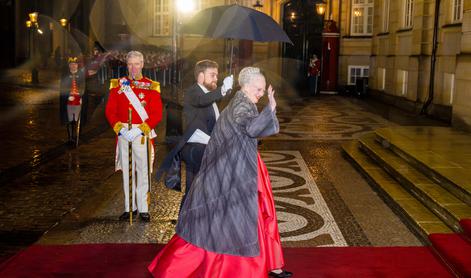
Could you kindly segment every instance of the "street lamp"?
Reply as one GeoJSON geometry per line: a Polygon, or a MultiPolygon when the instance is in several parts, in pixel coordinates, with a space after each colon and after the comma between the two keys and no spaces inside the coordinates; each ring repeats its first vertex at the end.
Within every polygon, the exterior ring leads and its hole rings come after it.
{"type": "Polygon", "coordinates": [[[38,71],[35,64],[36,63],[35,58],[35,48],[34,41],[35,31],[37,31],[41,34],[43,33],[42,32],[39,28],[38,17],[38,13],[36,12],[31,12],[33,13],[29,13],[29,20],[26,21],[26,25],[29,31],[29,46],[30,58],[32,61],[32,67],[31,71],[32,81],[31,79],[32,84],[37,84],[39,83],[38,76],[38,71]]]}
{"type": "Polygon", "coordinates": [[[66,31],[68,24],[68,20],[64,18],[61,18],[59,21],[61,26],[63,27],[62,34],[62,54],[62,60],[65,61],[67,52],[66,47],[67,49],[66,42],[67,44],[66,35],[66,31]]]}
{"type": "Polygon", "coordinates": [[[177,12],[185,13],[189,13],[195,10],[195,2],[192,0],[178,0],[176,4],[177,6],[177,12]]]}
{"type": "Polygon", "coordinates": [[[168,141],[172,140],[169,138],[174,138],[182,134],[182,123],[181,108],[178,103],[178,93],[177,89],[178,77],[178,42],[180,18],[179,17],[180,13],[186,14],[191,12],[195,10],[195,0],[178,0],[174,1],[173,12],[172,45],[172,56],[173,60],[171,84],[171,94],[170,101],[167,106],[167,115],[166,136],[168,141]]]}
{"type": "Polygon", "coordinates": [[[31,12],[33,13],[29,13],[29,15],[30,21],[36,25],[38,24],[38,13],[36,12],[31,12]]]}
{"type": "Polygon", "coordinates": [[[68,22],[67,19],[63,18],[59,20],[60,24],[62,27],[66,27],[68,22]]]}
{"type": "Polygon", "coordinates": [[[326,11],[326,3],[324,2],[320,2],[322,3],[316,3],[316,11],[318,15],[323,16],[324,16],[324,15],[326,11]]]}

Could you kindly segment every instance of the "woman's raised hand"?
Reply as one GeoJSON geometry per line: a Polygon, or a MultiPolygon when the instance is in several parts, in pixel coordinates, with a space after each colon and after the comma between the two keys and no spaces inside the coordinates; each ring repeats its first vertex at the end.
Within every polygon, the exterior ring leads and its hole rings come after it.
{"type": "Polygon", "coordinates": [[[274,97],[275,92],[270,84],[267,91],[268,93],[268,98],[270,107],[272,111],[274,111],[276,107],[276,101],[274,97]]]}

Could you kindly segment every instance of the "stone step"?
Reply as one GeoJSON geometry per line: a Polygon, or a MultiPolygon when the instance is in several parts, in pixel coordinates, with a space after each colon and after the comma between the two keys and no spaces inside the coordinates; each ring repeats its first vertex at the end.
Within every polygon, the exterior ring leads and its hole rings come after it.
{"type": "Polygon", "coordinates": [[[359,141],[353,141],[341,145],[346,155],[367,179],[375,190],[379,193],[379,195],[408,226],[423,242],[429,244],[428,235],[434,233],[452,233],[452,230],[433,213],[409,193],[395,180],[370,158],[359,149],[360,145],[359,141]]]}
{"type": "Polygon", "coordinates": [[[425,175],[432,179],[468,205],[471,206],[471,134],[454,130],[446,127],[396,127],[394,128],[382,128],[375,131],[378,138],[382,145],[390,149],[425,175]]]}
{"type": "Polygon", "coordinates": [[[462,219],[471,218],[471,207],[466,204],[435,182],[427,177],[389,149],[384,148],[376,139],[376,134],[372,133],[365,135],[359,139],[361,149],[408,191],[412,195],[439,217],[439,218],[456,232],[462,232],[459,222],[462,219]]]}

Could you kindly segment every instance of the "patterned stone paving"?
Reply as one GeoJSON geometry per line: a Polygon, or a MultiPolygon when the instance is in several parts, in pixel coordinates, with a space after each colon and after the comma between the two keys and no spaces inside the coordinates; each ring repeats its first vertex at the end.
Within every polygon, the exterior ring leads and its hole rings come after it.
{"type": "Polygon", "coordinates": [[[307,99],[301,103],[292,103],[288,106],[284,106],[278,109],[277,115],[280,122],[280,134],[266,139],[271,140],[344,140],[355,139],[366,133],[378,128],[388,126],[393,126],[394,124],[377,115],[370,112],[346,99],[333,96],[325,96],[321,99],[307,99]]]}
{"type": "Polygon", "coordinates": [[[279,223],[279,229],[282,242],[288,242],[303,241],[306,245],[308,241],[310,246],[347,246],[346,242],[328,207],[311,175],[310,174],[306,164],[298,151],[275,151],[261,153],[269,171],[274,195],[279,223]]]}

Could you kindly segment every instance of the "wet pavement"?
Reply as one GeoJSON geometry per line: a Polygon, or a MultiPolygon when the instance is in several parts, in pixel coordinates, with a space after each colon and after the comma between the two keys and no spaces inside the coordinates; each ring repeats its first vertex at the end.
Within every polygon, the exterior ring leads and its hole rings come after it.
{"type": "MultiPolygon", "coordinates": [[[[177,217],[181,194],[166,189],[160,184],[153,183],[153,201],[151,207],[152,223],[135,222],[131,227],[127,222],[116,221],[123,208],[121,179],[120,172],[114,174],[114,134],[105,122],[103,113],[104,103],[98,105],[90,115],[90,122],[84,129],[84,140],[78,149],[70,149],[64,144],[66,136],[65,128],[59,125],[58,108],[58,91],[46,88],[30,88],[2,85],[0,120],[2,143],[2,157],[7,158],[0,161],[0,261],[41,238],[39,244],[99,243],[103,242],[164,243],[174,234],[174,226],[171,221],[177,217]]],[[[287,98],[280,95],[278,112],[281,126],[280,134],[263,141],[260,150],[270,172],[279,220],[280,232],[284,246],[396,246],[421,244],[400,220],[382,201],[342,155],[340,144],[358,137],[372,129],[400,124],[417,124],[417,118],[392,111],[389,115],[400,115],[400,120],[390,121],[382,117],[375,104],[344,96],[324,96],[313,98],[287,98]]],[[[161,160],[169,148],[164,144],[165,117],[158,128],[157,161],[161,160]]],[[[437,124],[427,120],[421,120],[420,124],[437,124]]]]}

